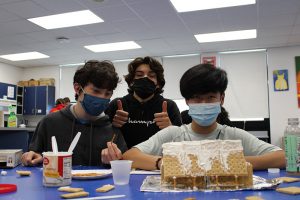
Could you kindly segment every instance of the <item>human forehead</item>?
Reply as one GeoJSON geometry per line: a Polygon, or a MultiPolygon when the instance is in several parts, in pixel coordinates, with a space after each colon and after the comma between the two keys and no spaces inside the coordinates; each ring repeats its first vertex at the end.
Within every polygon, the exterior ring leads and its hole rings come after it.
{"type": "Polygon", "coordinates": [[[103,92],[101,93],[105,92],[109,92],[112,91],[104,88],[100,88],[96,87],[93,83],[88,83],[84,88],[84,90],[87,90],[97,92],[103,92]]]}
{"type": "Polygon", "coordinates": [[[150,67],[148,64],[142,64],[136,68],[135,73],[142,73],[146,74],[151,73],[155,73],[150,67]]]}

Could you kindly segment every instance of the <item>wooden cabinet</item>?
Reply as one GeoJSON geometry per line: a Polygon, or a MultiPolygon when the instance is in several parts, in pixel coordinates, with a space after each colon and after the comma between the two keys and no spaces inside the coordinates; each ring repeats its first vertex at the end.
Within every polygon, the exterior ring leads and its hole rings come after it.
{"type": "Polygon", "coordinates": [[[53,86],[34,86],[30,87],[24,87],[24,94],[23,101],[24,99],[23,106],[23,115],[44,115],[48,114],[52,107],[54,107],[55,103],[55,87],[53,86]]]}

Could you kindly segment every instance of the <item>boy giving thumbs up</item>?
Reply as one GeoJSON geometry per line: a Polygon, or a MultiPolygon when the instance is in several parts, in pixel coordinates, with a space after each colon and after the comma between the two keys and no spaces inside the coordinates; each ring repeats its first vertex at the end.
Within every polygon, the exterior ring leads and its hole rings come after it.
{"type": "Polygon", "coordinates": [[[156,59],[149,57],[142,58],[137,58],[128,65],[128,73],[125,77],[125,81],[127,82],[129,88],[128,89],[129,94],[121,98],[117,98],[112,101],[106,111],[110,118],[114,126],[120,128],[128,147],[129,148],[146,140],[160,130],[171,125],[180,126],[181,124],[181,119],[179,110],[175,102],[169,99],[164,98],[161,94],[163,92],[162,88],[165,86],[164,70],[161,64],[156,59]]]}

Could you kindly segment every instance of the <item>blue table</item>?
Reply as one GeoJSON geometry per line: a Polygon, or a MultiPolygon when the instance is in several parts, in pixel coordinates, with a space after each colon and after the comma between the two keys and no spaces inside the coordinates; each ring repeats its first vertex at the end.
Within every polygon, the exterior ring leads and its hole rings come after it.
{"type": "MultiPolygon", "coordinates": [[[[81,187],[90,193],[90,197],[109,195],[118,195],[125,194],[126,198],[120,198],[120,200],[125,199],[136,199],[138,200],[143,199],[154,200],[171,199],[173,200],[178,199],[182,200],[188,197],[194,197],[198,199],[228,200],[229,199],[244,199],[248,196],[259,196],[266,200],[270,199],[274,200],[278,200],[282,199],[286,200],[291,199],[300,199],[300,195],[290,195],[279,193],[273,190],[257,191],[247,191],[225,192],[193,192],[171,193],[163,193],[141,192],[139,190],[142,183],[146,175],[131,175],[130,182],[128,186],[118,186],[113,190],[107,193],[99,193],[95,192],[95,189],[105,184],[113,184],[113,180],[111,176],[104,179],[92,180],[73,180],[71,187],[81,187]]],[[[20,166],[13,169],[5,169],[8,172],[6,176],[0,176],[0,183],[4,183],[17,184],[18,188],[16,192],[4,194],[0,194],[0,199],[10,200],[15,199],[27,200],[60,199],[61,192],[57,191],[57,188],[45,187],[42,184],[42,171],[41,167],[24,167],[20,166]],[[28,170],[32,171],[32,175],[29,177],[20,177],[16,174],[15,170],[28,170]]],[[[269,179],[281,176],[287,176],[283,170],[278,174],[269,174],[265,171],[258,171],[253,174],[269,179]]],[[[300,186],[300,182],[295,183],[282,184],[278,187],[295,186],[300,186]]],[[[75,169],[93,169],[89,167],[76,167],[75,169]]]]}

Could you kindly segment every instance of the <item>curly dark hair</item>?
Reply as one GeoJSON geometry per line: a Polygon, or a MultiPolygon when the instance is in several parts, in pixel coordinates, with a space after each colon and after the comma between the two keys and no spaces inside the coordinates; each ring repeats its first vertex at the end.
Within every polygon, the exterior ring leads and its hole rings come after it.
{"type": "Polygon", "coordinates": [[[162,64],[154,58],[148,56],[143,58],[141,57],[139,57],[134,60],[130,63],[128,65],[128,74],[124,76],[125,80],[127,83],[129,87],[128,91],[129,93],[133,93],[133,92],[130,88],[131,85],[134,79],[136,70],[140,65],[145,64],[149,65],[150,69],[154,72],[156,73],[157,79],[157,81],[159,86],[158,90],[157,88],[155,94],[159,94],[163,93],[163,88],[165,84],[164,74],[164,70],[162,64]]]}
{"type": "MultiPolygon", "coordinates": [[[[105,60],[103,61],[91,60],[86,62],[83,66],[79,67],[75,73],[73,80],[73,84],[77,83],[83,88],[90,83],[92,83],[95,87],[112,91],[117,87],[117,85],[120,81],[118,75],[112,62],[105,60]]],[[[78,94],[75,94],[75,98],[77,101],[78,97],[78,94]]]]}
{"type": "Polygon", "coordinates": [[[199,95],[206,94],[210,92],[219,92],[223,95],[227,87],[228,82],[227,73],[223,69],[215,67],[214,65],[208,64],[199,64],[187,70],[183,75],[180,80],[180,90],[182,95],[185,99],[189,99],[194,97],[195,95],[199,95]]]}

